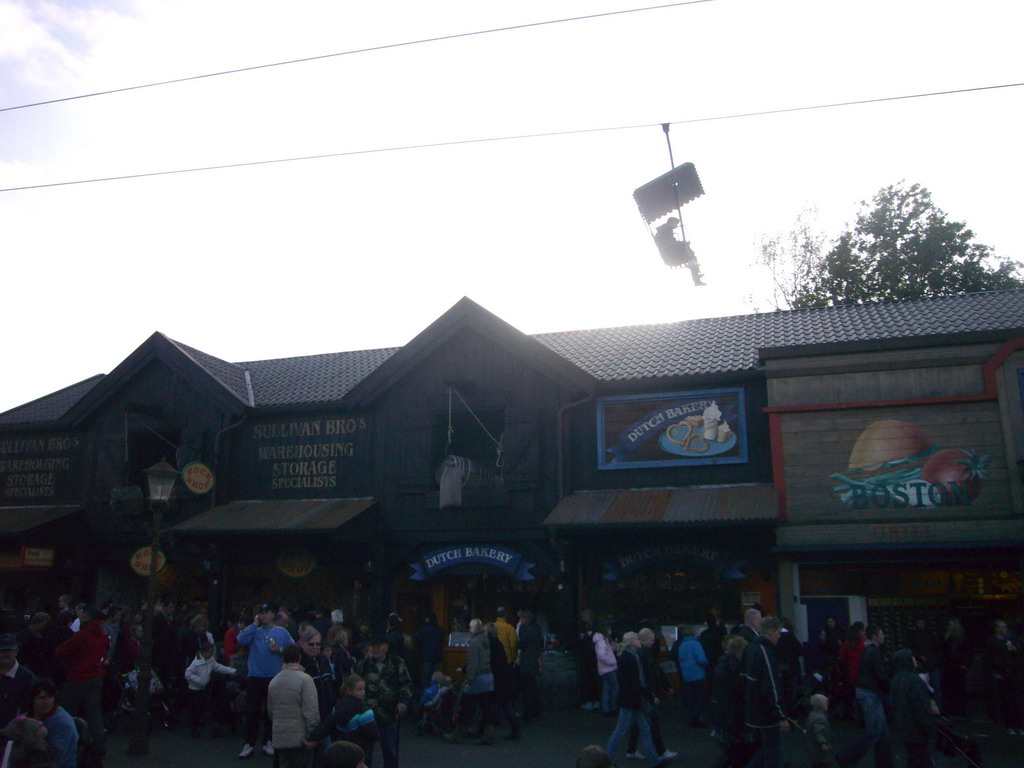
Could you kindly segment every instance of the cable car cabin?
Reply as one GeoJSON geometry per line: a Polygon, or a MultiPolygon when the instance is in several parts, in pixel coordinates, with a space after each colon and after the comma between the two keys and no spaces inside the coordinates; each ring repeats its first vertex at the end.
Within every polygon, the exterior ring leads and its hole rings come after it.
{"type": "Polygon", "coordinates": [[[674,212],[680,213],[681,206],[703,195],[704,191],[693,163],[684,163],[658,178],[636,189],[632,194],[664,262],[671,267],[684,267],[690,270],[695,286],[703,286],[702,275],[696,256],[687,240],[679,217],[668,215],[674,212]],[[655,223],[664,218],[663,222],[655,228],[655,223]]]}

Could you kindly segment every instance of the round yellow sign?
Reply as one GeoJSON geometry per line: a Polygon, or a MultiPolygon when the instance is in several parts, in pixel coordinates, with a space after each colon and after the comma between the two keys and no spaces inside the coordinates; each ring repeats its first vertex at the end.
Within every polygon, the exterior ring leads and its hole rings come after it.
{"type": "Polygon", "coordinates": [[[186,487],[194,493],[199,494],[204,494],[212,490],[215,482],[214,474],[209,466],[201,462],[196,461],[188,464],[183,468],[181,474],[186,487]]]}
{"type": "MultiPolygon", "coordinates": [[[[147,546],[140,548],[133,553],[130,559],[130,566],[134,572],[141,576],[145,577],[149,576],[152,563],[152,547],[147,546]]],[[[157,563],[156,572],[158,573],[163,569],[166,564],[166,557],[162,550],[158,548],[157,553],[157,563]]]]}
{"type": "Polygon", "coordinates": [[[301,578],[310,574],[316,567],[318,563],[317,558],[305,548],[295,547],[282,552],[277,558],[277,566],[284,575],[293,578],[301,578]]]}

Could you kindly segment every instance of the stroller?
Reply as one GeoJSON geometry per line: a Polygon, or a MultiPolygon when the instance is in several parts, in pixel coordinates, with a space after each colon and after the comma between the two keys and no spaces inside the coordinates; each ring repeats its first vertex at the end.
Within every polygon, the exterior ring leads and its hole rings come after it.
{"type": "MultiPolygon", "coordinates": [[[[172,728],[174,723],[167,701],[167,691],[154,670],[150,683],[149,711],[151,724],[156,722],[166,729],[172,728]]],[[[122,693],[118,710],[119,716],[134,717],[138,695],[138,668],[118,676],[121,682],[122,693]]]]}
{"type": "Polygon", "coordinates": [[[441,733],[448,733],[453,731],[457,722],[462,693],[461,689],[457,689],[453,686],[441,691],[439,696],[435,701],[424,704],[421,709],[415,728],[415,735],[421,736],[436,732],[441,733]]]}
{"type": "Polygon", "coordinates": [[[980,746],[976,740],[955,730],[949,720],[941,717],[935,746],[940,753],[948,757],[963,757],[970,768],[982,768],[982,762],[980,746]]]}

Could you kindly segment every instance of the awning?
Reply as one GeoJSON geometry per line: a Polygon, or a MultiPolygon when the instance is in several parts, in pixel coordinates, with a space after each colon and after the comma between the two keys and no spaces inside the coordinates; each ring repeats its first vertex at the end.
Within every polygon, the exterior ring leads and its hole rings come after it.
{"type": "Polygon", "coordinates": [[[298,533],[335,530],[354,518],[376,502],[372,497],[355,498],[273,501],[239,501],[215,507],[171,528],[172,532],[207,533],[221,533],[286,531],[298,533]]]}
{"type": "Polygon", "coordinates": [[[544,525],[569,526],[623,524],[774,522],[778,520],[778,502],[776,490],[770,486],[717,486],[674,489],[607,491],[583,491],[564,498],[545,520],[544,525]]]}
{"type": "Polygon", "coordinates": [[[63,506],[33,506],[0,508],[0,535],[21,533],[65,517],[80,510],[81,506],[73,505],[63,506]]]}

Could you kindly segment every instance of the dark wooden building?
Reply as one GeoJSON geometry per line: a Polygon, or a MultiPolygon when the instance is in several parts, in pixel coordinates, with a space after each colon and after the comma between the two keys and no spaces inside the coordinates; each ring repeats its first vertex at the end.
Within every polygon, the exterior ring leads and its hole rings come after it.
{"type": "Polygon", "coordinates": [[[160,590],[206,607],[215,616],[271,598],[297,609],[322,604],[374,622],[396,609],[410,634],[431,610],[451,632],[475,616],[491,618],[499,605],[536,610],[550,635],[569,637],[580,609],[588,608],[601,619],[699,624],[713,605],[734,620],[753,602],[792,618],[806,632],[808,596],[870,596],[860,582],[848,584],[834,562],[864,562],[863,545],[882,544],[899,572],[944,569],[950,585],[977,554],[1012,576],[1006,594],[1019,602],[1021,410],[1020,346],[1024,292],[1012,291],[918,302],[818,309],[528,336],[465,298],[403,347],[231,364],[156,333],[112,371],[0,415],[0,565],[3,604],[16,614],[52,606],[63,591],[96,599],[139,600],[145,582],[131,570],[132,555],[148,541],[142,470],[161,459],[212,474],[213,484],[178,485],[167,516],[160,590]],[[897,420],[908,407],[928,416],[911,420],[941,448],[960,448],[988,457],[981,495],[959,508],[854,508],[830,489],[858,432],[876,421],[897,420]],[[925,554],[912,534],[930,524],[925,554]],[[882,543],[873,540],[879,530],[897,531],[882,543]],[[994,527],[1014,533],[996,544],[994,527]]]}

